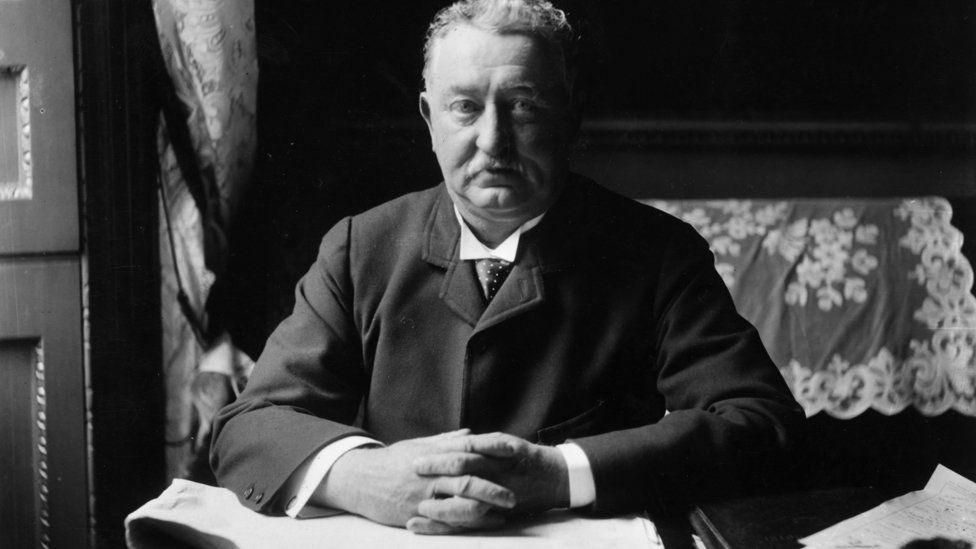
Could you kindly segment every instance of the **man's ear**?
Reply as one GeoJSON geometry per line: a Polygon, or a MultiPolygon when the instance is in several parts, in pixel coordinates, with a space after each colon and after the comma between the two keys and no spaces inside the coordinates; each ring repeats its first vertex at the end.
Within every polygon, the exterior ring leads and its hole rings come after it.
{"type": "Polygon", "coordinates": [[[422,91],[419,95],[419,110],[427,126],[432,138],[433,138],[431,119],[431,108],[429,102],[428,96],[426,91],[422,91]]]}

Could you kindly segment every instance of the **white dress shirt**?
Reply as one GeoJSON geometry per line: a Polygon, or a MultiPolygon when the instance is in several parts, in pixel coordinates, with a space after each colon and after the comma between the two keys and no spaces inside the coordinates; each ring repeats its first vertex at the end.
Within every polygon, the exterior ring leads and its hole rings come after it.
{"type": "MultiPolygon", "coordinates": [[[[282,490],[282,500],[286,502],[285,513],[294,518],[307,518],[329,514],[308,506],[309,499],[320,484],[327,481],[327,475],[333,464],[349,450],[369,445],[382,446],[378,441],[363,436],[349,436],[325,446],[303,463],[289,478],[282,490]]],[[[544,213],[524,223],[494,249],[488,248],[473,233],[455,205],[454,211],[460,226],[459,257],[461,261],[495,258],[511,262],[515,261],[521,235],[534,227],[543,219],[544,213]]],[[[595,484],[589,460],[583,450],[577,444],[566,443],[555,446],[563,457],[567,466],[571,508],[586,506],[595,501],[595,484]]]]}

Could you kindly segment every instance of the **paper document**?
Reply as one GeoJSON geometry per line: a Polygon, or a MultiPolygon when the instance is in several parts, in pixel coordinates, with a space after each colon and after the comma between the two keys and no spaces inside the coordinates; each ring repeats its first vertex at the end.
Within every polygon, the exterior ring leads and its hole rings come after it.
{"type": "Polygon", "coordinates": [[[135,549],[157,549],[183,546],[217,549],[327,548],[331,549],[389,547],[400,549],[427,548],[445,549],[542,548],[570,548],[591,549],[628,547],[663,548],[652,522],[641,514],[604,519],[585,518],[566,511],[552,512],[533,519],[511,523],[505,529],[457,536],[420,536],[401,529],[380,525],[357,516],[346,514],[323,518],[298,520],[287,517],[271,517],[259,514],[243,506],[229,490],[178,479],[158,497],[131,513],[125,520],[127,545],[135,549]]]}
{"type": "Polygon", "coordinates": [[[844,548],[897,548],[912,540],[940,537],[976,543],[976,484],[939,464],[923,490],[912,492],[890,500],[868,511],[801,540],[805,547],[819,549],[844,548]]]}
{"type": "Polygon", "coordinates": [[[924,491],[940,495],[967,498],[976,501],[976,484],[968,479],[952,471],[941,465],[939,465],[924,488],[924,491]]]}

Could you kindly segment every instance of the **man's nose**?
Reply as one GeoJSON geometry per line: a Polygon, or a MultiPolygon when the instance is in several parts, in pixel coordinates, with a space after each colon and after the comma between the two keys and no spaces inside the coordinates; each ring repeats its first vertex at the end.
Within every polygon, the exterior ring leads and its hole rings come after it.
{"type": "Polygon", "coordinates": [[[482,114],[478,123],[478,136],[476,142],[477,148],[491,157],[502,158],[511,152],[512,142],[512,134],[509,122],[505,117],[501,110],[493,106],[488,106],[482,114]]]}

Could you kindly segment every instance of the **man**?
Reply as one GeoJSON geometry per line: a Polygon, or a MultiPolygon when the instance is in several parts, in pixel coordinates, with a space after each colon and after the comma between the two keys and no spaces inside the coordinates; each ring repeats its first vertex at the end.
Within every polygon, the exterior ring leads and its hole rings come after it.
{"type": "Polygon", "coordinates": [[[318,259],[296,288],[296,309],[271,336],[245,392],[218,417],[211,461],[218,479],[252,509],[301,516],[317,505],[344,510],[420,533],[445,533],[498,526],[507,514],[571,506],[597,513],[666,506],[733,488],[754,465],[784,449],[803,417],[751,326],[736,313],[705,243],[690,227],[665,214],[613,194],[568,171],[568,156],[578,124],[573,107],[572,32],[562,12],[541,0],[464,0],[439,12],[429,31],[420,106],[445,183],[401,198],[340,222],[323,238],[318,259]]]}

